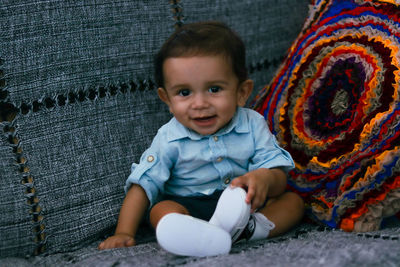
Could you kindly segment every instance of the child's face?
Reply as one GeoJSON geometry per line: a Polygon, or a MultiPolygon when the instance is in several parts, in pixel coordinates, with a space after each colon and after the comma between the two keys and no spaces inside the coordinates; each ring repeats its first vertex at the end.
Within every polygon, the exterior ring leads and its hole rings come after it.
{"type": "Polygon", "coordinates": [[[249,79],[240,84],[229,63],[223,56],[195,56],[191,57],[187,57],[167,58],[163,65],[165,88],[158,88],[159,97],[168,105],[171,112],[180,123],[189,128],[202,135],[209,135],[213,134],[230,122],[236,111],[237,106],[244,106],[251,91],[254,83],[249,79]]]}

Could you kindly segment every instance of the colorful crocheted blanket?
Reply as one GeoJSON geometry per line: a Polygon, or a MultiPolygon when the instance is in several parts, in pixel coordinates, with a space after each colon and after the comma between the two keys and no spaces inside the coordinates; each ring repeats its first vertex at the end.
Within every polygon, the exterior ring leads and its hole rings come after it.
{"type": "Polygon", "coordinates": [[[280,144],[292,154],[296,164],[295,170],[291,171],[288,185],[290,189],[299,193],[305,200],[310,217],[329,226],[350,231],[368,231],[378,229],[381,224],[382,218],[393,215],[400,211],[400,104],[399,100],[400,86],[400,5],[398,0],[339,0],[333,1],[317,0],[312,3],[309,15],[301,32],[288,52],[287,58],[281,66],[272,82],[260,93],[254,106],[267,120],[273,133],[277,135],[280,144]]]}

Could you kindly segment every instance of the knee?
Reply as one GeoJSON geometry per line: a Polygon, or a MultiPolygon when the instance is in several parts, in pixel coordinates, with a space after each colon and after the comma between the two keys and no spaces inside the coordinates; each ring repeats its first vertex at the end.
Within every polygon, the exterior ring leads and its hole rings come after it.
{"type": "Polygon", "coordinates": [[[173,201],[168,200],[164,200],[156,204],[151,208],[150,213],[150,223],[155,229],[160,219],[166,215],[170,213],[174,213],[189,214],[186,208],[179,204],[173,201]]]}
{"type": "Polygon", "coordinates": [[[293,192],[286,192],[285,195],[286,198],[288,198],[290,203],[292,203],[291,207],[292,207],[294,212],[298,212],[302,217],[305,208],[303,199],[297,194],[293,192]]]}

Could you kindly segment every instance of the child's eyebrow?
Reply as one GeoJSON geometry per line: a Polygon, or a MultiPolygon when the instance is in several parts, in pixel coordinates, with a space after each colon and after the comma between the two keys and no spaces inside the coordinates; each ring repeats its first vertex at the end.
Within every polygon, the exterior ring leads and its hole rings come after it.
{"type": "Polygon", "coordinates": [[[222,84],[226,85],[229,84],[227,81],[223,80],[214,80],[216,81],[211,81],[207,83],[208,85],[217,84],[222,84]]]}
{"type": "MultiPolygon", "coordinates": [[[[169,87],[168,88],[168,89],[173,90],[175,90],[184,88],[188,88],[192,87],[188,84],[184,83],[177,83],[179,84],[175,84],[169,87]]],[[[228,85],[229,83],[230,82],[223,80],[212,80],[212,81],[207,81],[206,86],[216,85],[214,84],[228,85]]]]}
{"type": "Polygon", "coordinates": [[[188,89],[191,87],[187,84],[183,83],[181,84],[175,84],[171,86],[165,88],[166,90],[175,91],[173,90],[184,89],[188,89]]]}

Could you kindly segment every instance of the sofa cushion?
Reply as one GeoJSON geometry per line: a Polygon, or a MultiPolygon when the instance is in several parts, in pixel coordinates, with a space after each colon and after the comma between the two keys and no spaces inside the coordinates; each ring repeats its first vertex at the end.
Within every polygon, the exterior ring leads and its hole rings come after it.
{"type": "Polygon", "coordinates": [[[130,164],[138,159],[160,126],[171,118],[167,108],[159,99],[152,79],[153,55],[162,43],[174,30],[175,22],[172,17],[170,3],[155,1],[101,1],[58,1],[24,2],[8,1],[0,6],[2,35],[0,42],[1,62],[0,126],[2,140],[0,152],[1,166],[1,190],[0,257],[17,256],[68,251],[84,246],[114,229],[124,194],[123,186],[130,171],[130,164]]]}
{"type": "Polygon", "coordinates": [[[0,198],[5,201],[0,204],[2,215],[0,222],[0,257],[61,253],[81,248],[92,242],[99,242],[104,236],[113,233],[124,194],[123,187],[133,162],[137,162],[141,154],[149,145],[158,128],[170,118],[168,108],[158,98],[153,78],[153,56],[167,37],[182,23],[207,19],[222,20],[243,35],[249,48],[249,67],[258,85],[264,84],[298,32],[305,17],[308,0],[284,0],[279,3],[275,0],[237,1],[228,0],[218,1],[133,1],[129,0],[25,1],[5,0],[0,7],[0,24],[2,31],[0,42],[0,168],[1,182],[0,198]],[[292,9],[298,9],[296,15],[291,16],[292,9]]]}
{"type": "Polygon", "coordinates": [[[378,229],[383,217],[392,215],[400,210],[400,103],[399,99],[400,65],[400,8],[393,1],[326,0],[314,1],[307,20],[300,34],[292,45],[289,55],[281,66],[273,80],[258,97],[255,108],[263,114],[282,145],[291,153],[296,163],[296,168],[290,173],[289,188],[301,194],[306,201],[308,213],[313,219],[324,224],[350,231],[365,231],[378,229]]]}

